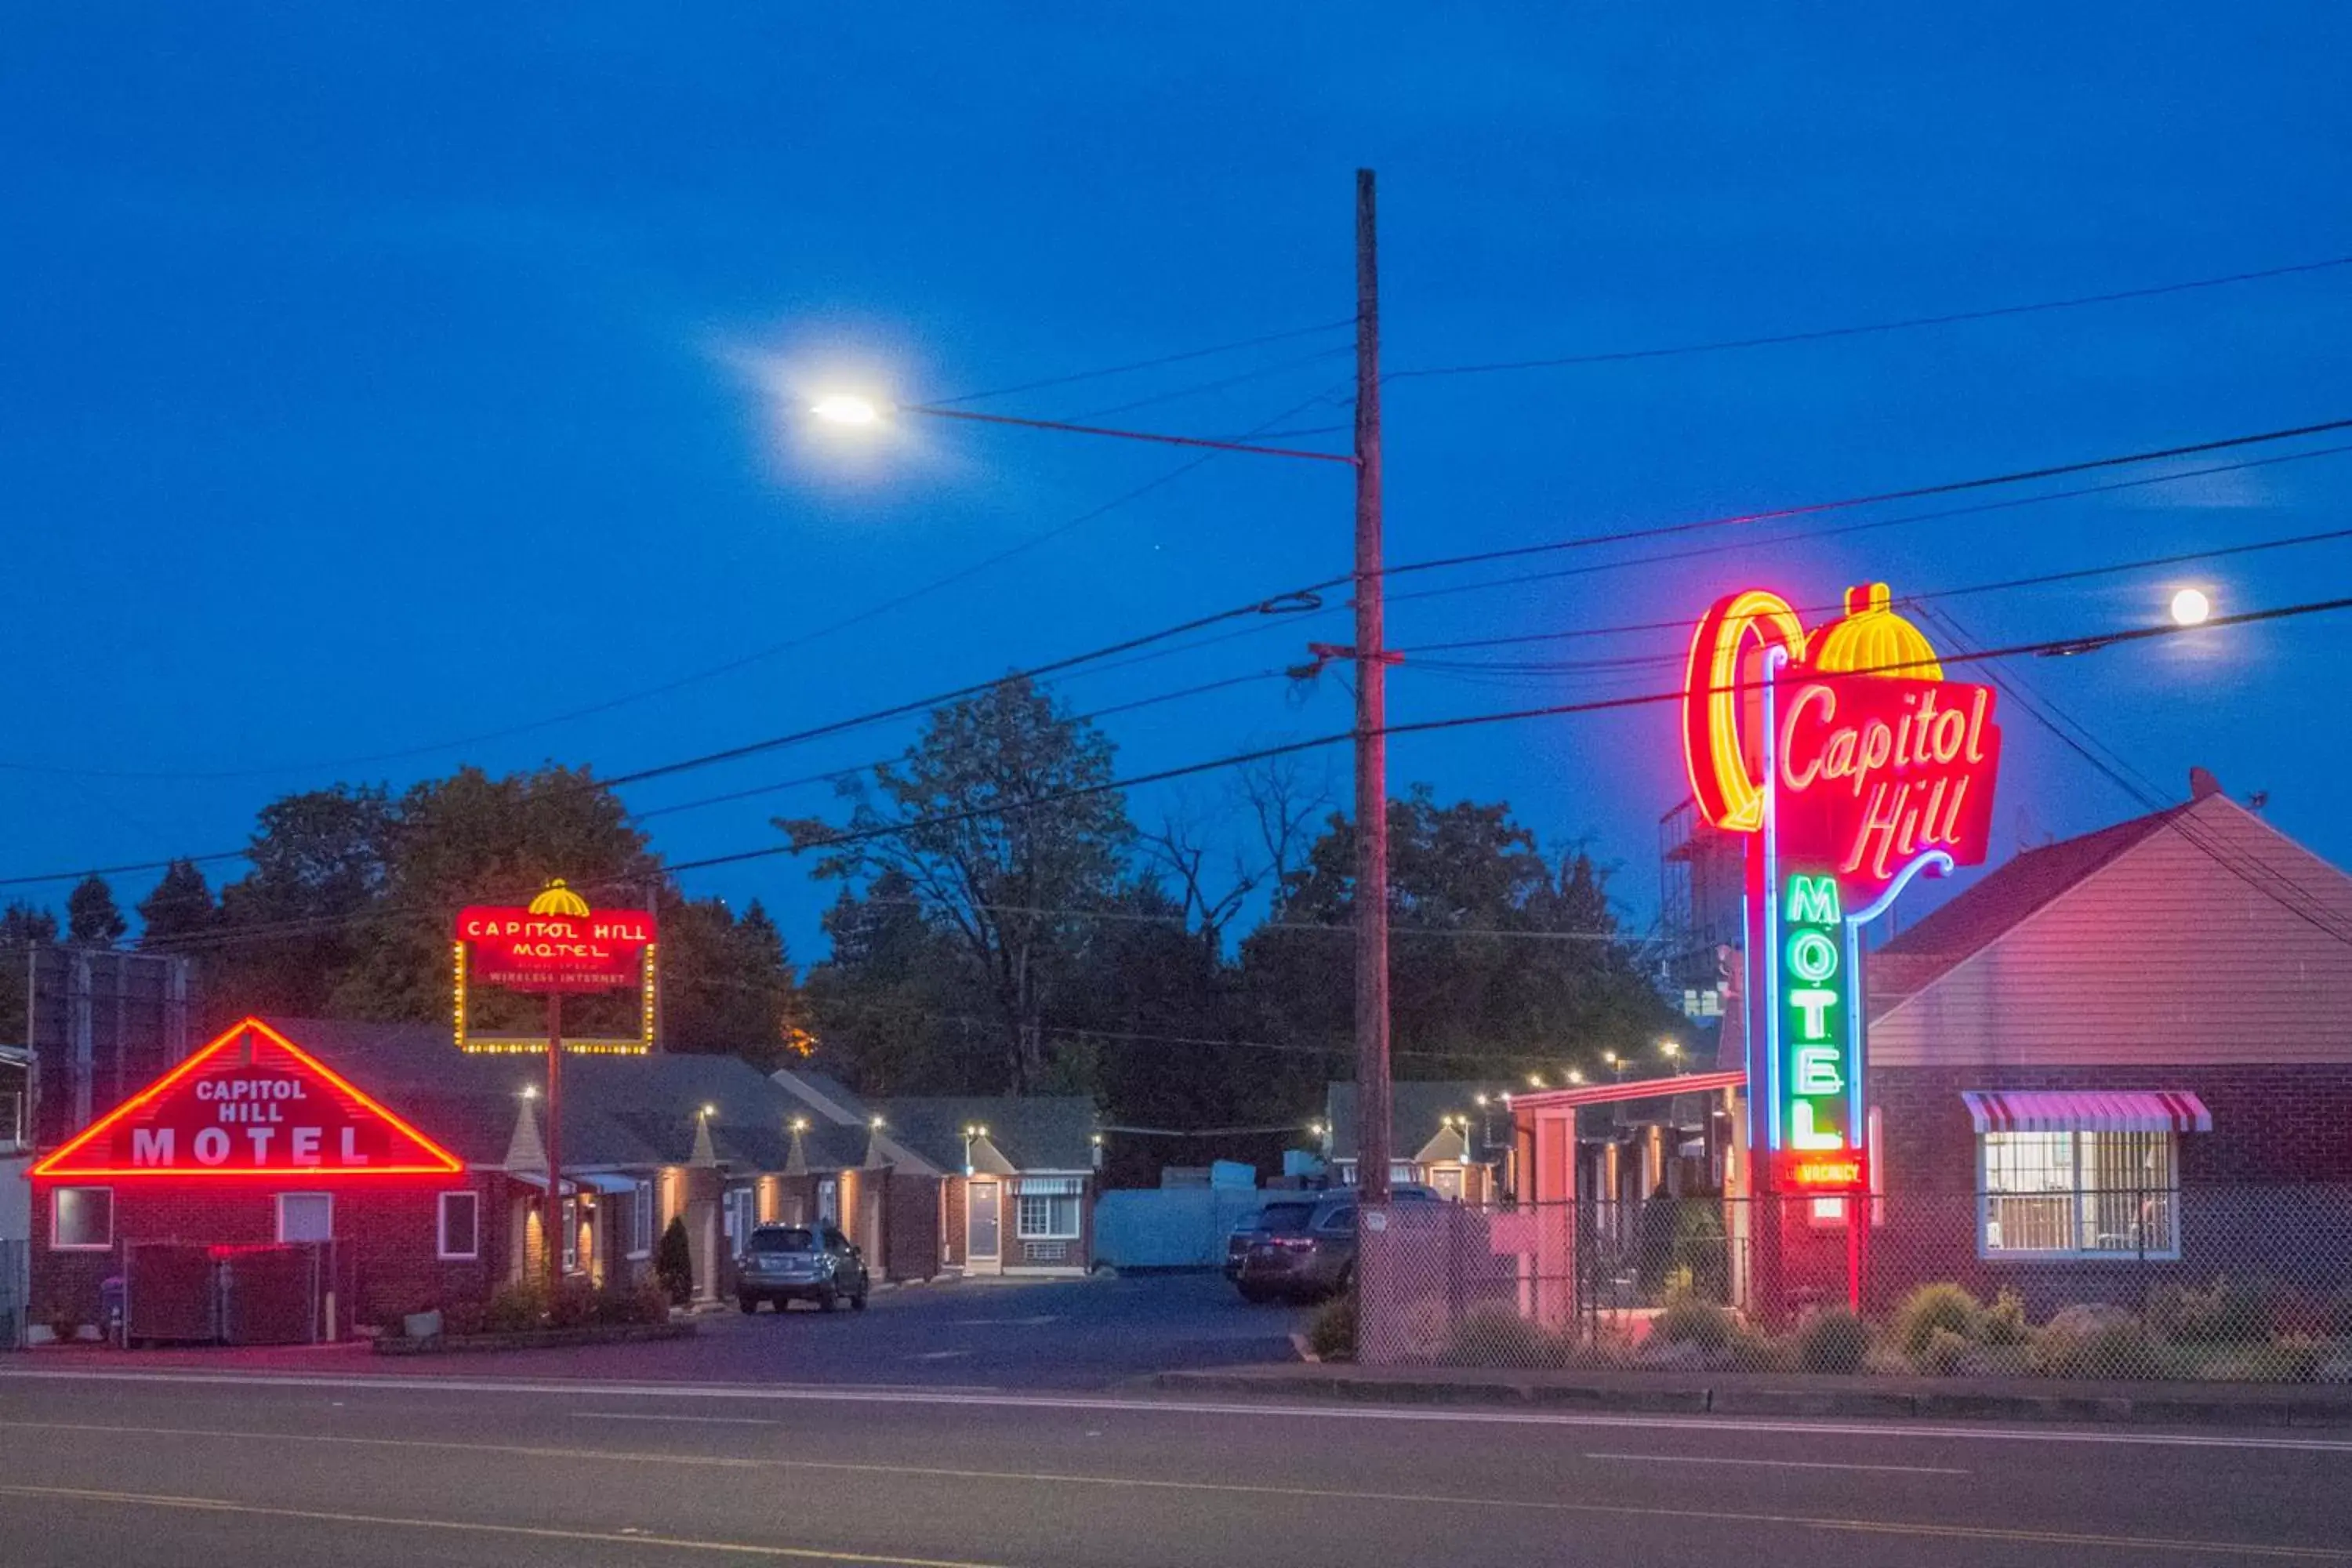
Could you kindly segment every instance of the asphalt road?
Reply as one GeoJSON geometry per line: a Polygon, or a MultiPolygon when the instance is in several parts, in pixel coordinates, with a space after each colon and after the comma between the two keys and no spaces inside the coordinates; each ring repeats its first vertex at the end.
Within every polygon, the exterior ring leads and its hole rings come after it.
{"type": "MultiPolygon", "coordinates": [[[[509,1375],[707,1383],[804,1383],[1077,1390],[1115,1388],[1160,1371],[1292,1360],[1289,1334],[1308,1314],[1297,1309],[1248,1305],[1216,1274],[1043,1281],[974,1280],[896,1289],[875,1293],[867,1311],[823,1314],[806,1307],[742,1317],[731,1308],[701,1318],[699,1334],[690,1341],[390,1361],[355,1345],[230,1352],[211,1349],[142,1351],[131,1359],[136,1365],[333,1373],[401,1372],[424,1374],[509,1375]]],[[[64,1358],[96,1368],[122,1365],[122,1354],[95,1347],[36,1352],[45,1365],[64,1358]]]]}
{"type": "Polygon", "coordinates": [[[446,1377],[256,1379],[224,1371],[79,1373],[27,1357],[0,1369],[0,1559],[13,1568],[484,1564],[614,1568],[722,1562],[996,1565],[1016,1568],[1453,1564],[1995,1565],[2352,1563],[2352,1435],[2019,1429],[1204,1403],[1134,1396],[736,1385],[705,1388],[446,1377]]]}

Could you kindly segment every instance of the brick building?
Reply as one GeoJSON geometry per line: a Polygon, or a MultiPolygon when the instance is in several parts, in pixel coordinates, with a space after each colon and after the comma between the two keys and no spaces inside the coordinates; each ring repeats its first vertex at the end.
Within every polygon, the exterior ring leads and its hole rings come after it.
{"type": "MultiPolygon", "coordinates": [[[[177,1280],[229,1266],[261,1280],[269,1268],[302,1271],[287,1288],[305,1305],[257,1338],[336,1337],[415,1311],[486,1298],[505,1283],[542,1276],[550,1208],[541,1057],[459,1054],[443,1029],[314,1020],[247,1020],[39,1151],[32,1191],[31,1299],[36,1319],[100,1322],[103,1281],[127,1278],[133,1330],[152,1338],[247,1338],[223,1318],[226,1291],[191,1318],[157,1318],[177,1280]]],[[[836,1222],[869,1254],[877,1278],[936,1273],[938,1184],[860,1140],[799,1126],[801,1105],[746,1062],[726,1056],[573,1057],[564,1066],[563,1179],[554,1229],[565,1274],[599,1285],[649,1274],[656,1239],[674,1219],[686,1228],[698,1296],[722,1299],[732,1289],[734,1257],[751,1224],[770,1218],[836,1222]]]]}
{"type": "MultiPolygon", "coordinates": [[[[2262,1279],[2325,1300],[2352,1284],[2352,879],[2289,839],[2199,772],[2188,802],[2016,856],[1864,958],[1872,1186],[1864,1277],[1869,1305],[1883,1307],[1919,1282],[1953,1279],[1985,1295],[2011,1287],[2038,1312],[2074,1300],[2138,1305],[2157,1284],[2262,1279]]],[[[1700,1187],[1721,1186],[1728,1289],[1743,1300],[1758,1230],[1780,1210],[1784,1305],[1845,1298],[1849,1266],[1844,1198],[1787,1197],[1752,1213],[1734,1098],[1712,1120],[1728,1136],[1709,1150],[1700,1187]]],[[[1597,1212],[1627,1197],[1594,1178],[1591,1131],[1578,1121],[1602,1102],[1693,1088],[1739,1096],[1746,1054],[1737,1005],[1728,1009],[1716,1075],[1518,1095],[1512,1101],[1538,1204],[1597,1212]]],[[[1551,1215],[1560,1231],[1536,1271],[1566,1281],[1573,1220],[1551,1215]]]]}

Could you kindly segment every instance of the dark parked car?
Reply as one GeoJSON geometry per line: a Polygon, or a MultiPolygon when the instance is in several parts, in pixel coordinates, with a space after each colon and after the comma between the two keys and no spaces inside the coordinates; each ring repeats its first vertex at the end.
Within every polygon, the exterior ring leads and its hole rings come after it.
{"type": "Polygon", "coordinates": [[[858,1311],[866,1307],[871,1278],[859,1250],[836,1227],[769,1224],[754,1227],[739,1259],[737,1294],[741,1311],[754,1313],[764,1300],[782,1311],[794,1300],[812,1300],[821,1310],[831,1311],[845,1299],[858,1311]]]}
{"type": "Polygon", "coordinates": [[[1223,1264],[1223,1275],[1230,1280],[1237,1279],[1241,1271],[1243,1261],[1251,1245],[1265,1229],[1265,1209],[1249,1211],[1238,1216],[1228,1237],[1223,1264]]]}
{"type": "MultiPolygon", "coordinates": [[[[1250,1235],[1237,1270],[1228,1269],[1244,1299],[1254,1303],[1282,1300],[1314,1300],[1343,1292],[1353,1283],[1358,1243],[1356,1193],[1350,1189],[1329,1192],[1303,1201],[1269,1204],[1260,1213],[1260,1228],[1250,1235]]],[[[1431,1187],[1399,1184],[1391,1188],[1392,1203],[1433,1203],[1444,1200],[1431,1187]]]]}

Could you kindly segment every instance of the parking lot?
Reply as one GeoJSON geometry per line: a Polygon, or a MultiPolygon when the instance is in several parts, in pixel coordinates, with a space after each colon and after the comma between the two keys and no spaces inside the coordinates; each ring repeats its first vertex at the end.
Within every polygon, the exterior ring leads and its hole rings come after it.
{"type": "Polygon", "coordinates": [[[1163,1370],[1280,1361],[1294,1355],[1288,1336],[1305,1319],[1299,1310],[1246,1304],[1215,1274],[1173,1274],[1062,1281],[962,1280],[877,1289],[867,1310],[823,1313],[807,1307],[743,1316],[732,1308],[702,1315],[696,1338],[651,1343],[394,1358],[373,1356],[364,1345],[252,1350],[158,1350],[127,1353],[90,1347],[36,1352],[26,1365],[91,1364],[113,1368],[184,1366],[420,1374],[566,1377],[725,1384],[732,1382],[1083,1390],[1111,1387],[1163,1370]]]}

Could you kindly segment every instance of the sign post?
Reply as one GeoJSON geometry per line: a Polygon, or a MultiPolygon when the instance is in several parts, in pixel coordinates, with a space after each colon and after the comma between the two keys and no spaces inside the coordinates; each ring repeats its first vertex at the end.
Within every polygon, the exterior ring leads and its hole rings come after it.
{"type": "Polygon", "coordinates": [[[545,1280],[551,1306],[561,1288],[565,1241],[562,1169],[562,1060],[566,1051],[635,1055],[650,1048],[656,1005],[656,923],[651,910],[593,911],[587,902],[558,878],[523,909],[470,906],[459,912],[455,932],[457,1043],[467,1051],[531,1049],[538,1043],[509,1037],[469,1036],[467,1029],[468,982],[546,995],[546,1188],[542,1231],[545,1280]],[[640,1041],[597,1040],[565,1042],[561,1002],[565,994],[592,994],[640,987],[645,1036],[640,1041]]]}
{"type": "Polygon", "coordinates": [[[1873,1200],[1861,934],[1916,877],[1982,862],[1987,850],[2000,742],[1991,688],[1946,679],[1928,640],[1892,610],[1885,584],[1850,589],[1843,616],[1809,634],[1785,599],[1757,590],[1720,599],[1699,623],[1690,650],[1683,718],[1686,763],[1698,812],[1714,826],[1748,835],[1745,982],[1754,1298],[1775,1318],[1783,1311],[1787,1205],[1809,1199],[1841,1199],[1847,1230],[1848,1301],[1861,1310],[1873,1200]]]}

